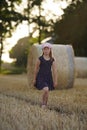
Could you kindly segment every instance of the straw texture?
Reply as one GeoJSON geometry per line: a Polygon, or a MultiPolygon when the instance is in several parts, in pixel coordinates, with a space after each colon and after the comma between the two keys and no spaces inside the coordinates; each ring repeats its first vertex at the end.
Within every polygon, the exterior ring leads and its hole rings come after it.
{"type": "MultiPolygon", "coordinates": [[[[53,44],[52,46],[52,50],[53,56],[56,60],[57,67],[58,83],[57,89],[62,89],[71,88],[73,87],[74,79],[75,70],[74,59],[74,53],[73,49],[71,45],[59,45],[53,44]]],[[[36,44],[32,46],[28,57],[27,71],[28,81],[29,87],[31,87],[32,86],[32,82],[34,74],[34,70],[35,64],[37,59],[42,53],[41,45],[36,44]]]]}
{"type": "Polygon", "coordinates": [[[75,77],[78,78],[87,78],[87,58],[85,57],[75,57],[75,77]]]}

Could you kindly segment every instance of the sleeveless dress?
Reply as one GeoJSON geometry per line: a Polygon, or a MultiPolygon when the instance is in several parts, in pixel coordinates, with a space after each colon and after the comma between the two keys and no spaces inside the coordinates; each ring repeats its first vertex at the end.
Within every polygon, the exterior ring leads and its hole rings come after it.
{"type": "Polygon", "coordinates": [[[36,88],[40,90],[44,88],[44,87],[48,87],[50,89],[48,90],[53,90],[54,89],[53,82],[52,74],[51,67],[54,60],[54,58],[53,58],[49,60],[44,59],[44,57],[42,56],[39,57],[40,63],[40,65],[39,70],[37,74],[36,81],[36,85],[35,83],[36,88]]]}

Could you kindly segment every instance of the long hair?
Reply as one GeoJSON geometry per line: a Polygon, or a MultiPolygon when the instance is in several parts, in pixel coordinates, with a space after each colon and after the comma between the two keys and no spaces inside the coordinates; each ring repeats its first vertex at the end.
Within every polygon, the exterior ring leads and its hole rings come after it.
{"type": "Polygon", "coordinates": [[[49,52],[50,59],[53,59],[52,52],[51,48],[50,50],[50,54],[49,52]]]}

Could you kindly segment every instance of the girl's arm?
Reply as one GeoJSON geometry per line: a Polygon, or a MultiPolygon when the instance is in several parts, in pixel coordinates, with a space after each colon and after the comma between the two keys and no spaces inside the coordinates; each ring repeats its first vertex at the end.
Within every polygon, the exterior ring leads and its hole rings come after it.
{"type": "Polygon", "coordinates": [[[53,61],[52,67],[53,73],[54,85],[55,88],[57,85],[57,72],[56,61],[53,61]]]}
{"type": "Polygon", "coordinates": [[[36,77],[39,69],[40,61],[39,59],[38,59],[35,66],[34,71],[34,75],[33,84],[37,83],[36,82],[36,77]]]}

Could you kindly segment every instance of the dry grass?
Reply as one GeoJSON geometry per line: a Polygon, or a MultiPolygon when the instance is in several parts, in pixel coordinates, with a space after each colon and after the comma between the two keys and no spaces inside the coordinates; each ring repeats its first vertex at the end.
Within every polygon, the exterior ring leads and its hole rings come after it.
{"type": "Polygon", "coordinates": [[[6,76],[0,75],[0,130],[87,130],[87,79],[76,79],[75,82],[74,86],[72,89],[62,90],[57,90],[50,92],[48,104],[48,108],[45,110],[43,110],[40,106],[41,101],[42,91],[39,91],[33,88],[29,89],[27,83],[27,76],[25,75],[12,75],[6,76]]]}

